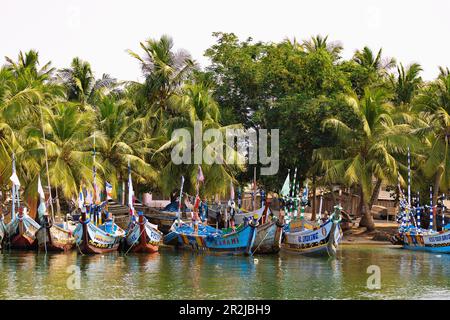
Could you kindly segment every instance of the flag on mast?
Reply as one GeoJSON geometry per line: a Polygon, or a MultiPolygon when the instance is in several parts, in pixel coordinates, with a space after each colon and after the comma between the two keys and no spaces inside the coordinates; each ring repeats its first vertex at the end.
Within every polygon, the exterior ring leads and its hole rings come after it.
{"type": "Polygon", "coordinates": [[[197,181],[200,182],[204,182],[204,178],[205,180],[202,170],[201,166],[199,163],[198,168],[197,181]]]}
{"type": "Polygon", "coordinates": [[[234,201],[235,197],[235,193],[234,188],[232,181],[230,181],[230,199],[234,201]]]}
{"type": "Polygon", "coordinates": [[[105,183],[105,187],[107,196],[107,200],[113,199],[112,198],[112,193],[113,187],[110,183],[106,181],[105,183]]]}
{"type": "Polygon", "coordinates": [[[10,179],[13,183],[15,186],[20,187],[20,182],[18,177],[16,173],[15,162],[14,160],[13,162],[12,174],[10,178],[10,179]]]}
{"type": "Polygon", "coordinates": [[[129,189],[128,192],[128,205],[130,209],[130,213],[132,216],[135,212],[134,207],[134,192],[132,183],[131,172],[130,164],[128,162],[128,169],[129,173],[128,184],[129,189]]]}
{"type": "Polygon", "coordinates": [[[88,190],[86,190],[86,196],[85,200],[86,204],[91,205],[93,204],[93,201],[92,192],[88,190]]]}
{"type": "Polygon", "coordinates": [[[38,208],[38,215],[39,219],[42,219],[46,213],[45,195],[44,192],[41,182],[40,175],[38,175],[38,190],[37,190],[40,197],[40,202],[38,208]]]}
{"type": "Polygon", "coordinates": [[[38,177],[38,190],[37,190],[40,197],[41,202],[42,201],[45,201],[45,195],[41,182],[40,174],[38,177]]]}
{"type": "Polygon", "coordinates": [[[289,196],[290,188],[290,172],[288,172],[288,174],[282,187],[280,194],[285,197],[287,197],[289,196]]]}
{"type": "Polygon", "coordinates": [[[85,201],[83,191],[81,184],[80,184],[78,200],[78,206],[80,210],[84,208],[84,203],[85,201]]]}

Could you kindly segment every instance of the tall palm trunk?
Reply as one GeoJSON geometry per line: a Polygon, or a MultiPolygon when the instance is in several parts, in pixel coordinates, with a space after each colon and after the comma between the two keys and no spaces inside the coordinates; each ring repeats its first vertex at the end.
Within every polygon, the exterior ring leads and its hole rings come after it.
{"type": "Polygon", "coordinates": [[[368,208],[368,204],[366,200],[363,192],[361,187],[360,200],[360,207],[361,221],[360,219],[359,227],[366,227],[367,231],[371,231],[375,230],[375,226],[371,212],[368,208]]]}
{"type": "Polygon", "coordinates": [[[353,209],[353,195],[351,185],[348,189],[348,211],[349,215],[354,214],[353,209]]]}
{"type": "Polygon", "coordinates": [[[378,177],[372,194],[372,195],[368,204],[368,210],[371,210],[373,205],[378,198],[381,187],[382,180],[379,178],[378,177]]]}

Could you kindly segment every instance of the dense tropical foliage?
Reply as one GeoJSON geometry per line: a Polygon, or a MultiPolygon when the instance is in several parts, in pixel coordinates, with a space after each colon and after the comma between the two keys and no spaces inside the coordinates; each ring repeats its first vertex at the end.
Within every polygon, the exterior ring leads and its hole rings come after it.
{"type": "MultiPolygon", "coordinates": [[[[242,41],[233,33],[213,33],[218,41],[205,52],[211,63],[202,70],[185,50],[174,51],[172,38],[149,39],[140,44],[140,51],[129,50],[130,59],[136,59],[142,70],[143,82],[120,81],[106,74],[97,78],[88,61],[75,57],[69,67],[57,70],[48,61],[42,65],[37,51],[20,52],[17,58],[7,57],[0,71],[0,189],[5,193],[9,189],[12,153],[16,158],[25,199],[32,207],[37,199],[37,182],[39,175],[45,185],[50,184],[59,211],[59,200],[69,201],[76,198],[80,185],[92,190],[93,166],[97,168],[97,185],[103,186],[106,180],[113,185],[114,197],[123,193],[129,166],[139,192],[151,191],[167,195],[179,187],[180,175],[186,176],[185,191],[195,193],[198,166],[194,164],[175,165],[170,159],[172,147],[179,142],[171,136],[175,129],[184,129],[192,133],[197,122],[201,120],[201,131],[214,128],[225,132],[226,128],[280,129],[280,170],[278,175],[258,177],[258,181],[267,191],[278,191],[289,168],[298,167],[300,180],[312,179],[319,185],[328,187],[338,185],[350,188],[361,196],[359,212],[363,217],[361,225],[373,229],[370,210],[382,184],[395,185],[399,176],[406,177],[406,153],[409,146],[413,159],[413,189],[424,190],[430,185],[441,193],[449,192],[450,184],[449,138],[450,134],[450,71],[444,67],[435,81],[422,81],[420,64],[404,65],[367,47],[355,51],[354,56],[348,60],[341,58],[342,45],[321,36],[302,41],[288,39],[277,43],[254,42],[251,38],[242,41]],[[95,164],[92,156],[95,147],[95,164]]],[[[205,180],[200,193],[209,196],[226,193],[230,180],[244,184],[251,180],[252,167],[223,164],[202,165],[205,180]]],[[[183,149],[193,150],[199,147],[192,141],[184,141],[183,149]]]]}

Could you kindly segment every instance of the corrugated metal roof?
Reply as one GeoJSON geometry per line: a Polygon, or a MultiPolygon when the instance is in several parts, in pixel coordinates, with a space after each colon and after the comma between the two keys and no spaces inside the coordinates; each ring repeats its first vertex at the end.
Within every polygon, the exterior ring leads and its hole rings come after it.
{"type": "Polygon", "coordinates": [[[380,190],[378,198],[378,200],[389,200],[393,201],[395,200],[393,196],[391,196],[391,192],[389,191],[384,190],[380,190]]]}

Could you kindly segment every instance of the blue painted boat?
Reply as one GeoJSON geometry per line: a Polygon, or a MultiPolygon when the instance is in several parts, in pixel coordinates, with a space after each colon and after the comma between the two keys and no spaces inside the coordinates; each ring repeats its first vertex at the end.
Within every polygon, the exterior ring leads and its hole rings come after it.
{"type": "Polygon", "coordinates": [[[257,221],[253,219],[249,224],[241,228],[234,232],[226,232],[209,226],[199,225],[198,227],[198,231],[196,232],[191,224],[180,223],[178,226],[176,222],[172,227],[172,231],[164,237],[164,243],[170,245],[175,245],[176,247],[189,249],[198,252],[205,252],[218,254],[251,255],[251,249],[255,241],[257,221]]]}
{"type": "Polygon", "coordinates": [[[403,244],[403,248],[410,250],[433,252],[434,253],[450,253],[450,235],[449,224],[441,231],[436,231],[424,229],[419,228],[412,226],[408,228],[399,234],[402,240],[403,244]]]}
{"type": "Polygon", "coordinates": [[[335,210],[328,220],[319,226],[315,226],[309,222],[303,219],[291,221],[285,228],[284,232],[285,234],[284,240],[281,245],[281,249],[285,252],[305,255],[320,256],[325,256],[327,257],[336,255],[339,243],[342,237],[342,231],[340,227],[341,215],[340,213],[342,209],[340,206],[334,206],[335,210]]]}

